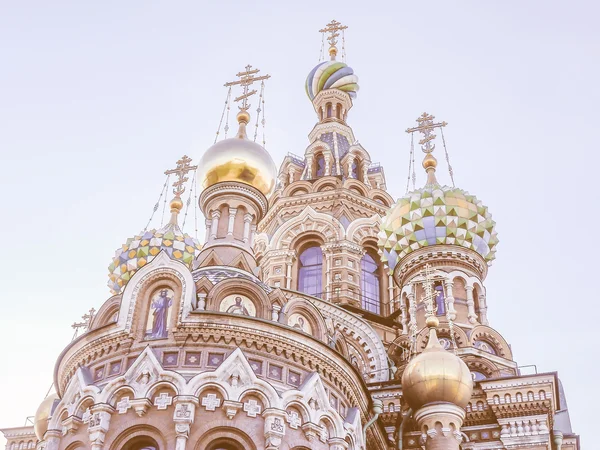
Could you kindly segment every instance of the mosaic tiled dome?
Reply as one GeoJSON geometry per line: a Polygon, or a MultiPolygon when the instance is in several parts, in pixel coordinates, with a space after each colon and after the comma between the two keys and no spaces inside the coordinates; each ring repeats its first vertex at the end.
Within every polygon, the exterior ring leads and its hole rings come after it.
{"type": "Polygon", "coordinates": [[[358,78],[354,73],[353,69],[340,61],[331,60],[320,63],[312,69],[307,78],[305,86],[307,94],[312,101],[319,92],[326,89],[338,89],[348,93],[354,99],[359,88],[358,83],[358,78]]]}
{"type": "Polygon", "coordinates": [[[191,268],[194,259],[201,252],[201,245],[197,240],[182,232],[178,225],[169,224],[158,230],[148,230],[128,239],[124,245],[115,252],[115,256],[109,267],[109,279],[108,286],[114,294],[118,294],[131,278],[135,272],[155,258],[161,251],[165,251],[171,258],[182,262],[191,268]]]}
{"type": "Polygon", "coordinates": [[[498,240],[494,222],[486,206],[474,196],[460,189],[434,184],[415,191],[400,199],[390,210],[383,220],[378,243],[382,261],[386,263],[392,274],[399,261],[410,253],[423,247],[441,244],[461,246],[476,251],[489,263],[494,259],[498,240]]]}

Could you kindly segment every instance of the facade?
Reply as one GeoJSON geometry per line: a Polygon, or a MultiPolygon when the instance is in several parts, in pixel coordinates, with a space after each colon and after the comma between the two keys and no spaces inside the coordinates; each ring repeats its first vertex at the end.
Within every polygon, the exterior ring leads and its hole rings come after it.
{"type": "Polygon", "coordinates": [[[432,131],[441,125],[424,113],[413,132],[422,132],[427,184],[395,202],[387,191],[384,171],[357,139],[347,121],[359,86],[355,71],[337,59],[336,38],[344,27],[334,21],[324,31],[330,33],[330,58],[310,71],[305,87],[318,119],[303,156],[287,155],[278,170],[265,148],[247,138],[249,85],[261,79],[250,67],[239,75],[244,92],[235,136],[218,142],[203,154],[196,168],[186,156],[177,163],[170,222],[158,230],[143,230],[120,247],[110,265],[109,286],[113,293],[89,322],[87,330],[59,354],[54,373],[55,393],[46,398],[37,411],[34,426],[2,430],[8,442],[7,450],[35,448],[39,450],[242,450],[526,449],[535,450],[579,450],[579,439],[571,429],[564,392],[557,373],[521,374],[506,340],[488,322],[485,279],[498,242],[495,225],[486,206],[474,196],[458,188],[438,184],[432,131]],[[198,204],[206,219],[206,240],[202,244],[182,231],[178,223],[186,174],[194,172],[201,191],[198,204]]]}

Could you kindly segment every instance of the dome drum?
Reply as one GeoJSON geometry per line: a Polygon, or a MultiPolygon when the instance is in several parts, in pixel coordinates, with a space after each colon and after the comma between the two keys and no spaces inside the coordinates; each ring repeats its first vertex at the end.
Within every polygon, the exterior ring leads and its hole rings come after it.
{"type": "Polygon", "coordinates": [[[228,198],[235,198],[235,201],[239,203],[245,199],[248,201],[247,206],[255,212],[256,222],[260,221],[266,214],[268,207],[268,201],[264,194],[259,190],[243,182],[231,181],[223,181],[203,190],[199,199],[199,205],[204,215],[208,218],[210,210],[217,209],[221,205],[227,202],[228,198]]]}

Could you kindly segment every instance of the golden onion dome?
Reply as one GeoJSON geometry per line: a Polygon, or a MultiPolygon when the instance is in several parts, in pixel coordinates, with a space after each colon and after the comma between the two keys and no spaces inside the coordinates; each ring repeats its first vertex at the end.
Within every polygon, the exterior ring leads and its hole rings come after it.
{"type": "Polygon", "coordinates": [[[439,322],[436,317],[429,317],[427,324],[430,328],[429,341],[424,351],[410,361],[406,367],[402,376],[402,391],[404,397],[412,408],[416,410],[427,404],[435,402],[448,402],[464,408],[470,400],[473,388],[472,376],[466,364],[456,355],[445,350],[440,344],[437,336],[436,327],[439,322]]]}
{"type": "Polygon", "coordinates": [[[269,153],[260,145],[248,139],[246,132],[246,125],[249,121],[249,114],[245,111],[238,113],[239,131],[235,137],[217,142],[206,151],[200,160],[197,171],[198,182],[201,187],[205,189],[218,183],[232,181],[247,184],[257,189],[267,197],[271,195],[275,189],[277,178],[277,169],[269,153]]]}
{"type": "Polygon", "coordinates": [[[58,394],[54,393],[47,396],[42,402],[38,408],[35,415],[34,422],[34,431],[36,436],[38,440],[42,440],[44,435],[48,428],[49,419],[51,418],[55,404],[59,399],[58,394]]]}

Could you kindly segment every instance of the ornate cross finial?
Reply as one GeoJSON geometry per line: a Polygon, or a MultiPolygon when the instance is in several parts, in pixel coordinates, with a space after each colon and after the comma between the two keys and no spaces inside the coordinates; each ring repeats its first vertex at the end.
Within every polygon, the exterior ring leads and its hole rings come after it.
{"type": "Polygon", "coordinates": [[[186,155],[185,155],[178,161],[175,169],[165,171],[165,175],[176,174],[177,180],[173,184],[173,192],[176,197],[180,197],[184,193],[185,189],[185,184],[188,180],[187,173],[196,169],[198,167],[195,165],[193,166],[189,163],[193,160],[186,155]]]}
{"type": "Polygon", "coordinates": [[[88,331],[92,320],[94,318],[96,311],[94,308],[91,308],[88,313],[83,315],[82,317],[83,321],[81,322],[76,322],[72,324],[72,328],[76,331],[74,337],[76,337],[79,332],[80,329],[84,329],[84,331],[88,331]]]}
{"type": "Polygon", "coordinates": [[[348,27],[333,19],[331,22],[327,24],[325,28],[320,29],[319,32],[324,34],[329,33],[328,39],[330,46],[329,52],[334,60],[337,53],[337,48],[336,46],[338,42],[339,32],[344,30],[348,28],[348,27]]]}
{"type": "Polygon", "coordinates": [[[420,132],[424,137],[419,142],[424,153],[432,153],[436,146],[430,142],[435,139],[436,135],[432,133],[435,128],[445,127],[447,124],[446,122],[434,123],[435,116],[427,114],[425,111],[417,120],[418,126],[413,128],[409,128],[405,131],[410,134],[416,132],[420,132]]]}
{"type": "Polygon", "coordinates": [[[255,82],[263,80],[269,79],[270,75],[255,76],[261,71],[258,69],[252,69],[252,65],[247,65],[244,72],[240,72],[235,75],[241,79],[234,81],[225,83],[224,87],[228,87],[236,85],[241,85],[243,89],[242,95],[234,99],[235,102],[243,101],[242,102],[241,106],[238,106],[241,111],[247,112],[251,105],[248,102],[248,98],[257,93],[255,89],[249,91],[250,86],[255,82]]]}

